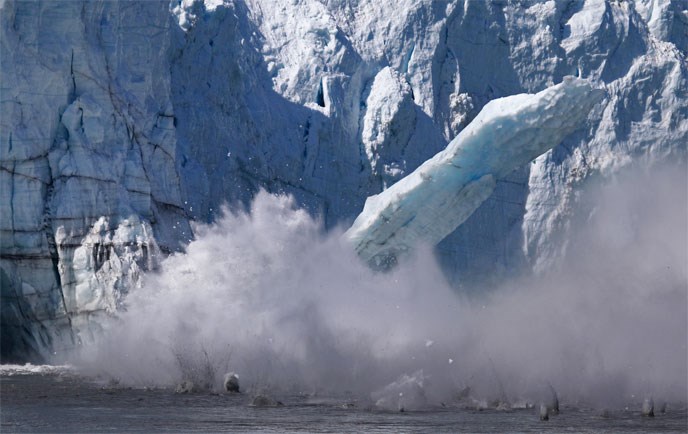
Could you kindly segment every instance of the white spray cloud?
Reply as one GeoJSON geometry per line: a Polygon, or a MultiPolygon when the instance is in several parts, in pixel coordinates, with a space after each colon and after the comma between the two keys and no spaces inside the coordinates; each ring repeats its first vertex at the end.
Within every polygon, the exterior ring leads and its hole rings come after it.
{"type": "Polygon", "coordinates": [[[127,309],[107,325],[99,341],[82,349],[78,364],[84,372],[110,375],[130,384],[174,384],[194,374],[188,366],[208,366],[217,386],[228,371],[238,372],[244,387],[294,388],[301,391],[351,392],[370,397],[396,379],[416,373],[422,380],[424,401],[441,402],[467,384],[484,397],[536,398],[550,382],[563,398],[622,403],[637,394],[677,400],[686,398],[686,296],[686,166],[624,176],[587,192],[571,232],[568,256],[561,267],[545,276],[522,278],[482,297],[466,298],[448,286],[429,249],[419,249],[414,256],[389,273],[374,273],[361,262],[338,229],[325,234],[320,223],[296,207],[292,199],[259,193],[248,212],[228,212],[214,224],[198,226],[186,252],[166,258],[159,273],[146,276],[143,287],[128,296],[127,309]]]}

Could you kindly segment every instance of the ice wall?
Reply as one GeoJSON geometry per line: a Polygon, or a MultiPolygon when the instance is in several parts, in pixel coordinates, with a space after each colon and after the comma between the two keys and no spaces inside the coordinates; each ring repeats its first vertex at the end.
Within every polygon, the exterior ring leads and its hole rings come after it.
{"type": "Polygon", "coordinates": [[[496,99],[488,103],[475,118],[444,150],[425,162],[412,173],[379,194],[368,198],[362,211],[346,234],[359,256],[379,267],[394,262],[399,255],[422,243],[432,246],[438,243],[465,221],[493,192],[499,179],[551,149],[582,123],[594,105],[602,99],[603,92],[592,88],[589,83],[567,76],[563,82],[535,94],[522,94],[496,99]]]}
{"type": "Polygon", "coordinates": [[[1,10],[2,30],[0,52],[2,64],[0,170],[0,241],[2,260],[2,356],[60,350],[89,338],[91,327],[97,327],[97,317],[112,310],[142,269],[151,268],[158,247],[171,252],[185,241],[175,226],[190,232],[181,197],[180,180],[176,167],[176,143],[170,87],[169,62],[170,32],[178,27],[170,18],[166,2],[4,2],[1,10]]]}
{"type": "Polygon", "coordinates": [[[686,158],[688,116],[686,59],[688,8],[684,3],[652,0],[617,2],[591,1],[469,2],[346,0],[66,1],[32,2],[5,0],[0,9],[0,277],[2,281],[2,355],[35,353],[88,339],[90,324],[106,311],[136,269],[154,266],[155,244],[163,254],[180,248],[192,237],[189,220],[212,221],[224,200],[235,206],[248,202],[259,188],[293,194],[300,205],[322,217],[328,227],[352,222],[368,196],[380,193],[447,146],[490,100],[510,95],[539,92],[570,75],[579,75],[609,94],[596,117],[536,161],[495,180],[495,190],[465,223],[436,247],[450,281],[465,283],[486,275],[502,278],[521,266],[547,267],[562,253],[570,213],[582,184],[592,176],[612,174],[630,161],[686,158]],[[103,297],[81,297],[81,288],[89,288],[103,297]],[[114,236],[121,226],[131,239],[114,236]]]}

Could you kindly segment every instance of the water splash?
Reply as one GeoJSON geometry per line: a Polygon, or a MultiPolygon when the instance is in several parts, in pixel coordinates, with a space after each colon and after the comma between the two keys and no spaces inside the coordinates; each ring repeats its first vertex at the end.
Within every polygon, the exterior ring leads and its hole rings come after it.
{"type": "Polygon", "coordinates": [[[685,399],[686,381],[686,226],[685,168],[623,178],[587,193],[587,213],[574,220],[567,259],[562,268],[540,277],[526,277],[477,298],[467,299],[448,286],[429,249],[422,249],[389,273],[375,273],[361,263],[338,229],[325,233],[319,221],[296,207],[292,199],[260,192],[247,212],[225,212],[215,224],[195,226],[195,238],[184,253],[166,258],[159,273],[146,275],[143,286],[128,296],[125,310],[105,326],[101,340],[82,349],[77,365],[85,373],[109,375],[131,385],[173,385],[185,379],[194,365],[219,389],[225,372],[239,372],[243,389],[277,389],[376,396],[415,372],[421,372],[424,403],[445,402],[469,385],[474,395],[515,401],[550,393],[550,383],[564,400],[581,399],[591,402],[622,402],[647,393],[667,399],[685,399]]]}

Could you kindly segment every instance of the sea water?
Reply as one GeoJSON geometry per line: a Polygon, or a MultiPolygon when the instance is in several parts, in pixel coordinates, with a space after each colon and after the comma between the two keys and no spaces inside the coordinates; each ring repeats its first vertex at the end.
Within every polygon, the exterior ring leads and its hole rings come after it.
{"type": "Polygon", "coordinates": [[[170,388],[132,388],[109,384],[78,376],[74,372],[57,369],[40,372],[20,372],[3,369],[0,378],[1,402],[1,429],[2,433],[25,432],[221,432],[231,431],[250,432],[541,432],[669,432],[684,433],[688,428],[688,415],[685,403],[669,403],[664,414],[658,410],[653,418],[641,416],[642,402],[629,402],[627,406],[602,411],[577,403],[561,402],[560,414],[551,416],[548,421],[540,421],[537,408],[500,410],[487,408],[482,410],[467,408],[451,403],[414,411],[385,411],[377,409],[369,403],[346,396],[320,396],[309,393],[280,394],[275,396],[283,405],[269,408],[251,407],[251,393],[234,394],[219,393],[177,394],[170,388]]]}

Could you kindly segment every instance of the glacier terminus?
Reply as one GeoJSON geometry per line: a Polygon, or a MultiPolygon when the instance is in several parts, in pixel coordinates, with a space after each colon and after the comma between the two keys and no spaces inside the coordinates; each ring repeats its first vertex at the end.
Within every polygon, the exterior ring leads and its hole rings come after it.
{"type": "Polygon", "coordinates": [[[581,193],[590,183],[612,179],[626,167],[686,161],[688,137],[688,7],[684,1],[530,0],[526,1],[340,0],[85,0],[24,1],[0,1],[0,343],[2,361],[46,360],[92,340],[141,283],[141,276],[158,271],[164,259],[182,253],[195,238],[194,226],[218,221],[223,206],[246,210],[260,191],[291,196],[299,208],[321,220],[325,230],[352,227],[345,235],[363,260],[379,265],[419,244],[434,245],[434,254],[451,285],[495,284],[521,271],[539,273],[563,261],[574,210],[581,207],[581,193]]]}

